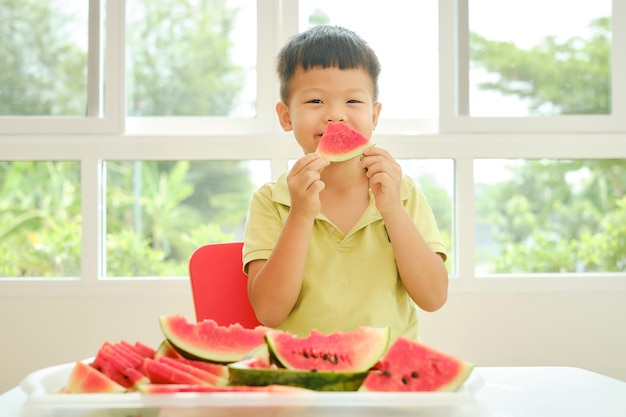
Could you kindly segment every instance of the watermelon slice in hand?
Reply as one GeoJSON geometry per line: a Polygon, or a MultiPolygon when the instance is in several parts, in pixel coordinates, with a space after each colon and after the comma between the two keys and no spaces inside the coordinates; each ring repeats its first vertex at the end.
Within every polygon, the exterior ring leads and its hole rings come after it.
{"type": "Polygon", "coordinates": [[[361,155],[365,149],[374,146],[372,142],[361,134],[344,123],[337,123],[329,122],[325,131],[318,145],[316,152],[331,162],[339,162],[351,159],[361,155]]]}

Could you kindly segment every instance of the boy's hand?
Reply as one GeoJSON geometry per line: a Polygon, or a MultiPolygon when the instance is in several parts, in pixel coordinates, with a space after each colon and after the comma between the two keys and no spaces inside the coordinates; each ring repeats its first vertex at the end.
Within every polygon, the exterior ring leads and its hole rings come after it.
{"type": "Polygon", "coordinates": [[[308,218],[313,218],[321,211],[321,204],[319,196],[320,192],[324,189],[325,185],[321,180],[320,172],[331,163],[316,153],[310,153],[297,160],[287,177],[287,181],[291,200],[291,207],[290,212],[294,214],[301,215],[308,218]]]}
{"type": "Polygon", "coordinates": [[[400,195],[402,175],[401,167],[389,152],[379,147],[372,147],[365,150],[359,165],[366,170],[366,175],[370,181],[370,187],[373,193],[377,207],[381,214],[391,213],[398,208],[402,206],[400,195]]]}

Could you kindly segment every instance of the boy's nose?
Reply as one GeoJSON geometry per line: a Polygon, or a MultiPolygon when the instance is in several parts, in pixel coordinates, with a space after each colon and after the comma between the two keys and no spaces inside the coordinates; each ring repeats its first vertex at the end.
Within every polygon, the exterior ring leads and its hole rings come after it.
{"type": "Polygon", "coordinates": [[[338,113],[331,113],[333,114],[329,114],[328,117],[327,121],[332,122],[343,122],[345,121],[345,117],[342,115],[338,113]]]}

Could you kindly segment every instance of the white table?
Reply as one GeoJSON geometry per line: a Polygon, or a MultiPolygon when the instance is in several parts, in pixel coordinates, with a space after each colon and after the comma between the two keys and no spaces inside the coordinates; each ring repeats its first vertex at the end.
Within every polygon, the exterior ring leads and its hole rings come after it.
{"type": "MultiPolygon", "coordinates": [[[[451,416],[529,417],[626,417],[626,383],[612,378],[578,368],[566,367],[480,367],[475,370],[482,378],[485,384],[475,393],[476,403],[468,408],[454,410],[451,416]]],[[[22,407],[28,396],[18,386],[0,396],[0,417],[16,417],[21,415],[22,407]]],[[[340,415],[360,416],[364,414],[351,412],[350,408],[344,408],[340,415]]],[[[425,411],[417,414],[430,416],[441,414],[425,411]]],[[[405,412],[398,415],[408,416],[405,412]]]]}

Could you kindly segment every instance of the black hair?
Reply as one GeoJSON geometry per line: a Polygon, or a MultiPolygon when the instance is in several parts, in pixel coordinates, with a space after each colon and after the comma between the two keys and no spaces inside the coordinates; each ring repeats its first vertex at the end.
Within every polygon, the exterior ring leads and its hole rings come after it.
{"type": "Polygon", "coordinates": [[[378,58],[373,50],[359,35],[348,29],[339,26],[321,25],[311,28],[295,36],[283,47],[278,56],[277,70],[280,82],[280,96],[282,101],[287,102],[290,94],[289,85],[291,79],[298,68],[305,70],[316,67],[327,68],[336,67],[340,69],[350,69],[361,68],[368,72],[374,85],[374,97],[376,101],[378,94],[378,78],[380,71],[380,64],[378,58]]]}

